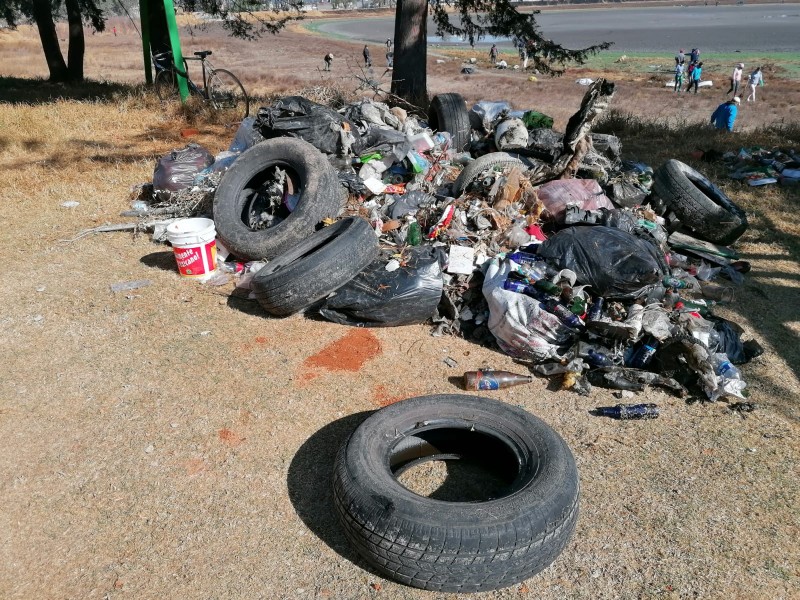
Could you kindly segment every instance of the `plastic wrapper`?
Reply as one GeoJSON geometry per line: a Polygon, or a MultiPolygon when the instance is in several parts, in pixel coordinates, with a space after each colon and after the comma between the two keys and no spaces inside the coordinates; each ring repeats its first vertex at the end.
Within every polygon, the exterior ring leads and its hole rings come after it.
{"type": "Polygon", "coordinates": [[[241,153],[265,139],[257,127],[255,117],[247,117],[241,123],[236,133],[234,138],[229,147],[228,151],[234,153],[241,153]]]}
{"type": "Polygon", "coordinates": [[[525,125],[529,129],[548,128],[552,128],[554,122],[553,118],[549,116],[534,110],[529,110],[524,112],[521,118],[525,125]]]}
{"type": "Polygon", "coordinates": [[[197,174],[213,164],[214,156],[206,149],[196,144],[190,144],[181,150],[174,150],[160,158],[155,169],[153,177],[153,189],[157,191],[175,192],[192,186],[197,174]]]}
{"type": "Polygon", "coordinates": [[[343,116],[328,107],[315,103],[301,96],[290,96],[281,99],[271,106],[259,108],[256,124],[261,134],[268,139],[285,136],[300,138],[310,143],[326,154],[336,154],[345,153],[348,148],[357,154],[361,153],[362,145],[361,136],[356,130],[354,124],[347,122],[343,116]],[[346,135],[353,136],[349,142],[342,139],[346,135]]]}
{"type": "Polygon", "coordinates": [[[614,206],[604,193],[597,181],[586,179],[566,179],[550,181],[539,187],[537,191],[538,198],[543,204],[553,220],[558,223],[564,223],[567,204],[578,205],[581,211],[592,211],[600,209],[614,209],[614,206]]]}
{"type": "Polygon", "coordinates": [[[484,282],[482,290],[490,311],[489,319],[487,324],[501,349],[510,356],[541,362],[557,357],[559,349],[573,340],[575,335],[572,329],[562,324],[558,317],[541,308],[540,302],[528,296],[503,289],[503,285],[512,267],[511,261],[505,261],[501,264],[494,259],[487,263],[484,282]]]}
{"type": "Polygon", "coordinates": [[[396,198],[394,202],[388,207],[388,216],[392,219],[399,219],[409,214],[415,215],[422,206],[432,205],[436,203],[436,198],[419,190],[412,190],[396,198]]]}
{"type": "Polygon", "coordinates": [[[540,245],[538,253],[560,269],[569,269],[577,273],[578,283],[590,286],[595,295],[616,299],[632,299],[647,295],[654,286],[660,286],[662,278],[668,271],[664,256],[654,244],[618,229],[601,226],[573,227],[561,231],[540,245]]]}
{"type": "Polygon", "coordinates": [[[625,181],[612,183],[611,190],[611,194],[614,202],[621,206],[631,208],[635,206],[643,204],[649,193],[644,191],[638,186],[632,183],[625,181]]]}
{"type": "Polygon", "coordinates": [[[512,109],[511,105],[505,101],[480,101],[471,108],[470,122],[474,121],[478,124],[488,133],[494,129],[495,122],[499,120],[506,113],[510,112],[512,109]]]}
{"type": "Polygon", "coordinates": [[[325,319],[341,324],[368,327],[398,326],[424,322],[434,315],[442,295],[443,282],[439,250],[429,246],[410,248],[404,255],[404,265],[392,271],[387,271],[385,261],[379,260],[372,263],[352,280],[329,297],[318,311],[325,319]]]}

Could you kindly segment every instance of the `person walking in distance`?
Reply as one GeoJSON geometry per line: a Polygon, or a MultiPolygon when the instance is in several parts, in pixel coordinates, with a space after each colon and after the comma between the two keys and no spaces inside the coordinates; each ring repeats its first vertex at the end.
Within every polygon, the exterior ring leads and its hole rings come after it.
{"type": "Polygon", "coordinates": [[[491,64],[494,65],[497,63],[498,50],[496,44],[493,44],[490,49],[490,52],[489,50],[491,64]]]}
{"type": "Polygon", "coordinates": [[[326,71],[330,71],[333,59],[333,54],[331,53],[327,53],[324,58],[325,66],[324,70],[326,71]]]}
{"type": "Polygon", "coordinates": [[[528,57],[527,42],[523,42],[520,46],[519,52],[519,56],[522,62],[522,69],[526,71],[528,64],[528,57]]]}
{"type": "Polygon", "coordinates": [[[117,31],[116,26],[113,26],[112,29],[113,34],[116,38],[117,34],[117,31]]]}
{"type": "Polygon", "coordinates": [[[683,80],[684,74],[684,63],[676,63],[675,68],[675,75],[674,92],[679,93],[682,91],[683,80]]]}
{"type": "Polygon", "coordinates": [[[756,97],[756,88],[759,84],[763,86],[763,81],[762,68],[758,66],[750,75],[748,81],[749,93],[746,100],[748,101],[755,101],[756,97]]]}
{"type": "Polygon", "coordinates": [[[697,94],[698,90],[699,83],[701,79],[702,73],[702,68],[703,62],[698,62],[691,71],[688,85],[686,90],[687,94],[691,89],[694,85],[694,93],[697,94]]]}
{"type": "Polygon", "coordinates": [[[735,66],[730,79],[731,83],[730,89],[726,92],[726,96],[732,92],[734,97],[736,96],[741,82],[744,65],[743,63],[740,63],[735,66]]]}
{"type": "Polygon", "coordinates": [[[700,53],[700,49],[698,48],[693,48],[690,55],[690,62],[694,63],[698,63],[699,61],[700,53]]]}
{"type": "Polygon", "coordinates": [[[368,46],[366,45],[365,44],[363,51],[363,55],[366,69],[367,68],[371,68],[372,64],[371,59],[371,54],[368,46]]]}
{"type": "Polygon", "coordinates": [[[685,57],[684,50],[680,49],[678,53],[675,57],[676,65],[681,64],[679,65],[684,65],[685,61],[685,57]]]}
{"type": "Polygon", "coordinates": [[[733,98],[718,106],[711,116],[711,122],[716,129],[726,130],[732,132],[737,114],[740,101],[739,97],[734,96],[733,98]]]}

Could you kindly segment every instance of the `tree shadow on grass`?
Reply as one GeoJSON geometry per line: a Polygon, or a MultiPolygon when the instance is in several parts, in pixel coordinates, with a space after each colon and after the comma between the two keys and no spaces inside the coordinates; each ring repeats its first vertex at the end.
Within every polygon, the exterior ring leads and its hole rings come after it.
{"type": "Polygon", "coordinates": [[[114,102],[122,95],[141,94],[143,86],[122,83],[86,80],[80,83],[53,83],[41,78],[25,78],[0,76],[0,104],[28,104],[32,105],[50,103],[60,99],[99,102],[114,102]]]}
{"type": "Polygon", "coordinates": [[[377,575],[376,571],[361,559],[349,543],[337,518],[333,499],[332,478],[337,452],[350,435],[374,411],[366,411],[349,415],[330,423],[310,436],[296,453],[289,467],[287,479],[289,497],[297,514],[311,531],[339,555],[372,573],[377,575]]]}

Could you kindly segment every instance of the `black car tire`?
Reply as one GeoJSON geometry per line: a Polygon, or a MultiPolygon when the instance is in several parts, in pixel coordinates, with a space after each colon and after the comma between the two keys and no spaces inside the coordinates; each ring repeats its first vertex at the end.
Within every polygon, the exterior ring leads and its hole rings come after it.
{"type": "Polygon", "coordinates": [[[366,220],[356,217],[348,217],[311,235],[287,252],[275,258],[255,274],[251,283],[251,288],[262,307],[273,316],[288,316],[311,306],[347,283],[376,258],[379,250],[377,236],[366,220]]]}
{"type": "Polygon", "coordinates": [[[470,142],[471,128],[469,115],[464,98],[460,94],[454,93],[437,94],[431,101],[428,113],[429,127],[435,131],[445,131],[451,134],[453,142],[453,147],[456,151],[460,152],[466,149],[470,142]]]}
{"type": "Polygon", "coordinates": [[[694,232],[697,237],[722,245],[728,245],[734,242],[746,231],[748,224],[745,212],[707,178],[696,170],[679,161],[671,159],[655,171],[653,179],[653,191],[664,204],[667,209],[671,209],[686,228],[694,232]]]}
{"type": "Polygon", "coordinates": [[[350,542],[367,561],[388,578],[422,589],[449,592],[471,592],[491,590],[509,586],[531,577],[552,563],[566,546],[578,520],[579,482],[574,457],[562,438],[544,422],[520,408],[486,398],[464,395],[436,395],[403,400],[374,413],[355,430],[338,454],[334,471],[334,499],[338,515],[350,542]],[[493,497],[477,501],[446,501],[418,495],[403,486],[397,479],[402,472],[424,461],[461,458],[482,461],[504,476],[505,487],[493,497]]]}
{"type": "Polygon", "coordinates": [[[342,195],[336,172],[323,154],[310,144],[300,139],[288,138],[275,138],[257,144],[243,153],[230,167],[222,178],[215,194],[213,210],[217,236],[235,256],[250,260],[271,259],[288,250],[309,236],[323,219],[337,216],[342,209],[342,195]],[[291,171],[298,180],[300,195],[294,210],[287,218],[274,226],[255,231],[244,221],[243,214],[248,201],[247,194],[243,191],[259,186],[259,178],[265,179],[268,171],[277,166],[291,171]]]}
{"type": "Polygon", "coordinates": [[[484,171],[488,169],[501,168],[508,168],[516,166],[525,171],[533,167],[539,161],[516,154],[503,152],[494,152],[482,156],[473,161],[469,162],[461,172],[453,184],[453,193],[455,197],[459,197],[474,180],[484,171]]]}

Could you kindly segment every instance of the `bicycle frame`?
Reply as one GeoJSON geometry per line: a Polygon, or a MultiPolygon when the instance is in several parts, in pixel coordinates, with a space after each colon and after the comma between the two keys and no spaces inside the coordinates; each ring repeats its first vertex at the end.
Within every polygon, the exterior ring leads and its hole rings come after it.
{"type": "Polygon", "coordinates": [[[188,86],[191,92],[202,96],[208,100],[208,79],[213,71],[213,66],[209,61],[207,70],[206,65],[206,57],[183,57],[184,65],[185,70],[183,72],[177,68],[172,60],[172,52],[163,52],[152,56],[152,60],[157,76],[160,71],[173,71],[185,78],[188,86]],[[191,78],[188,71],[188,60],[201,61],[202,79],[202,88],[198,87],[191,78]]]}

